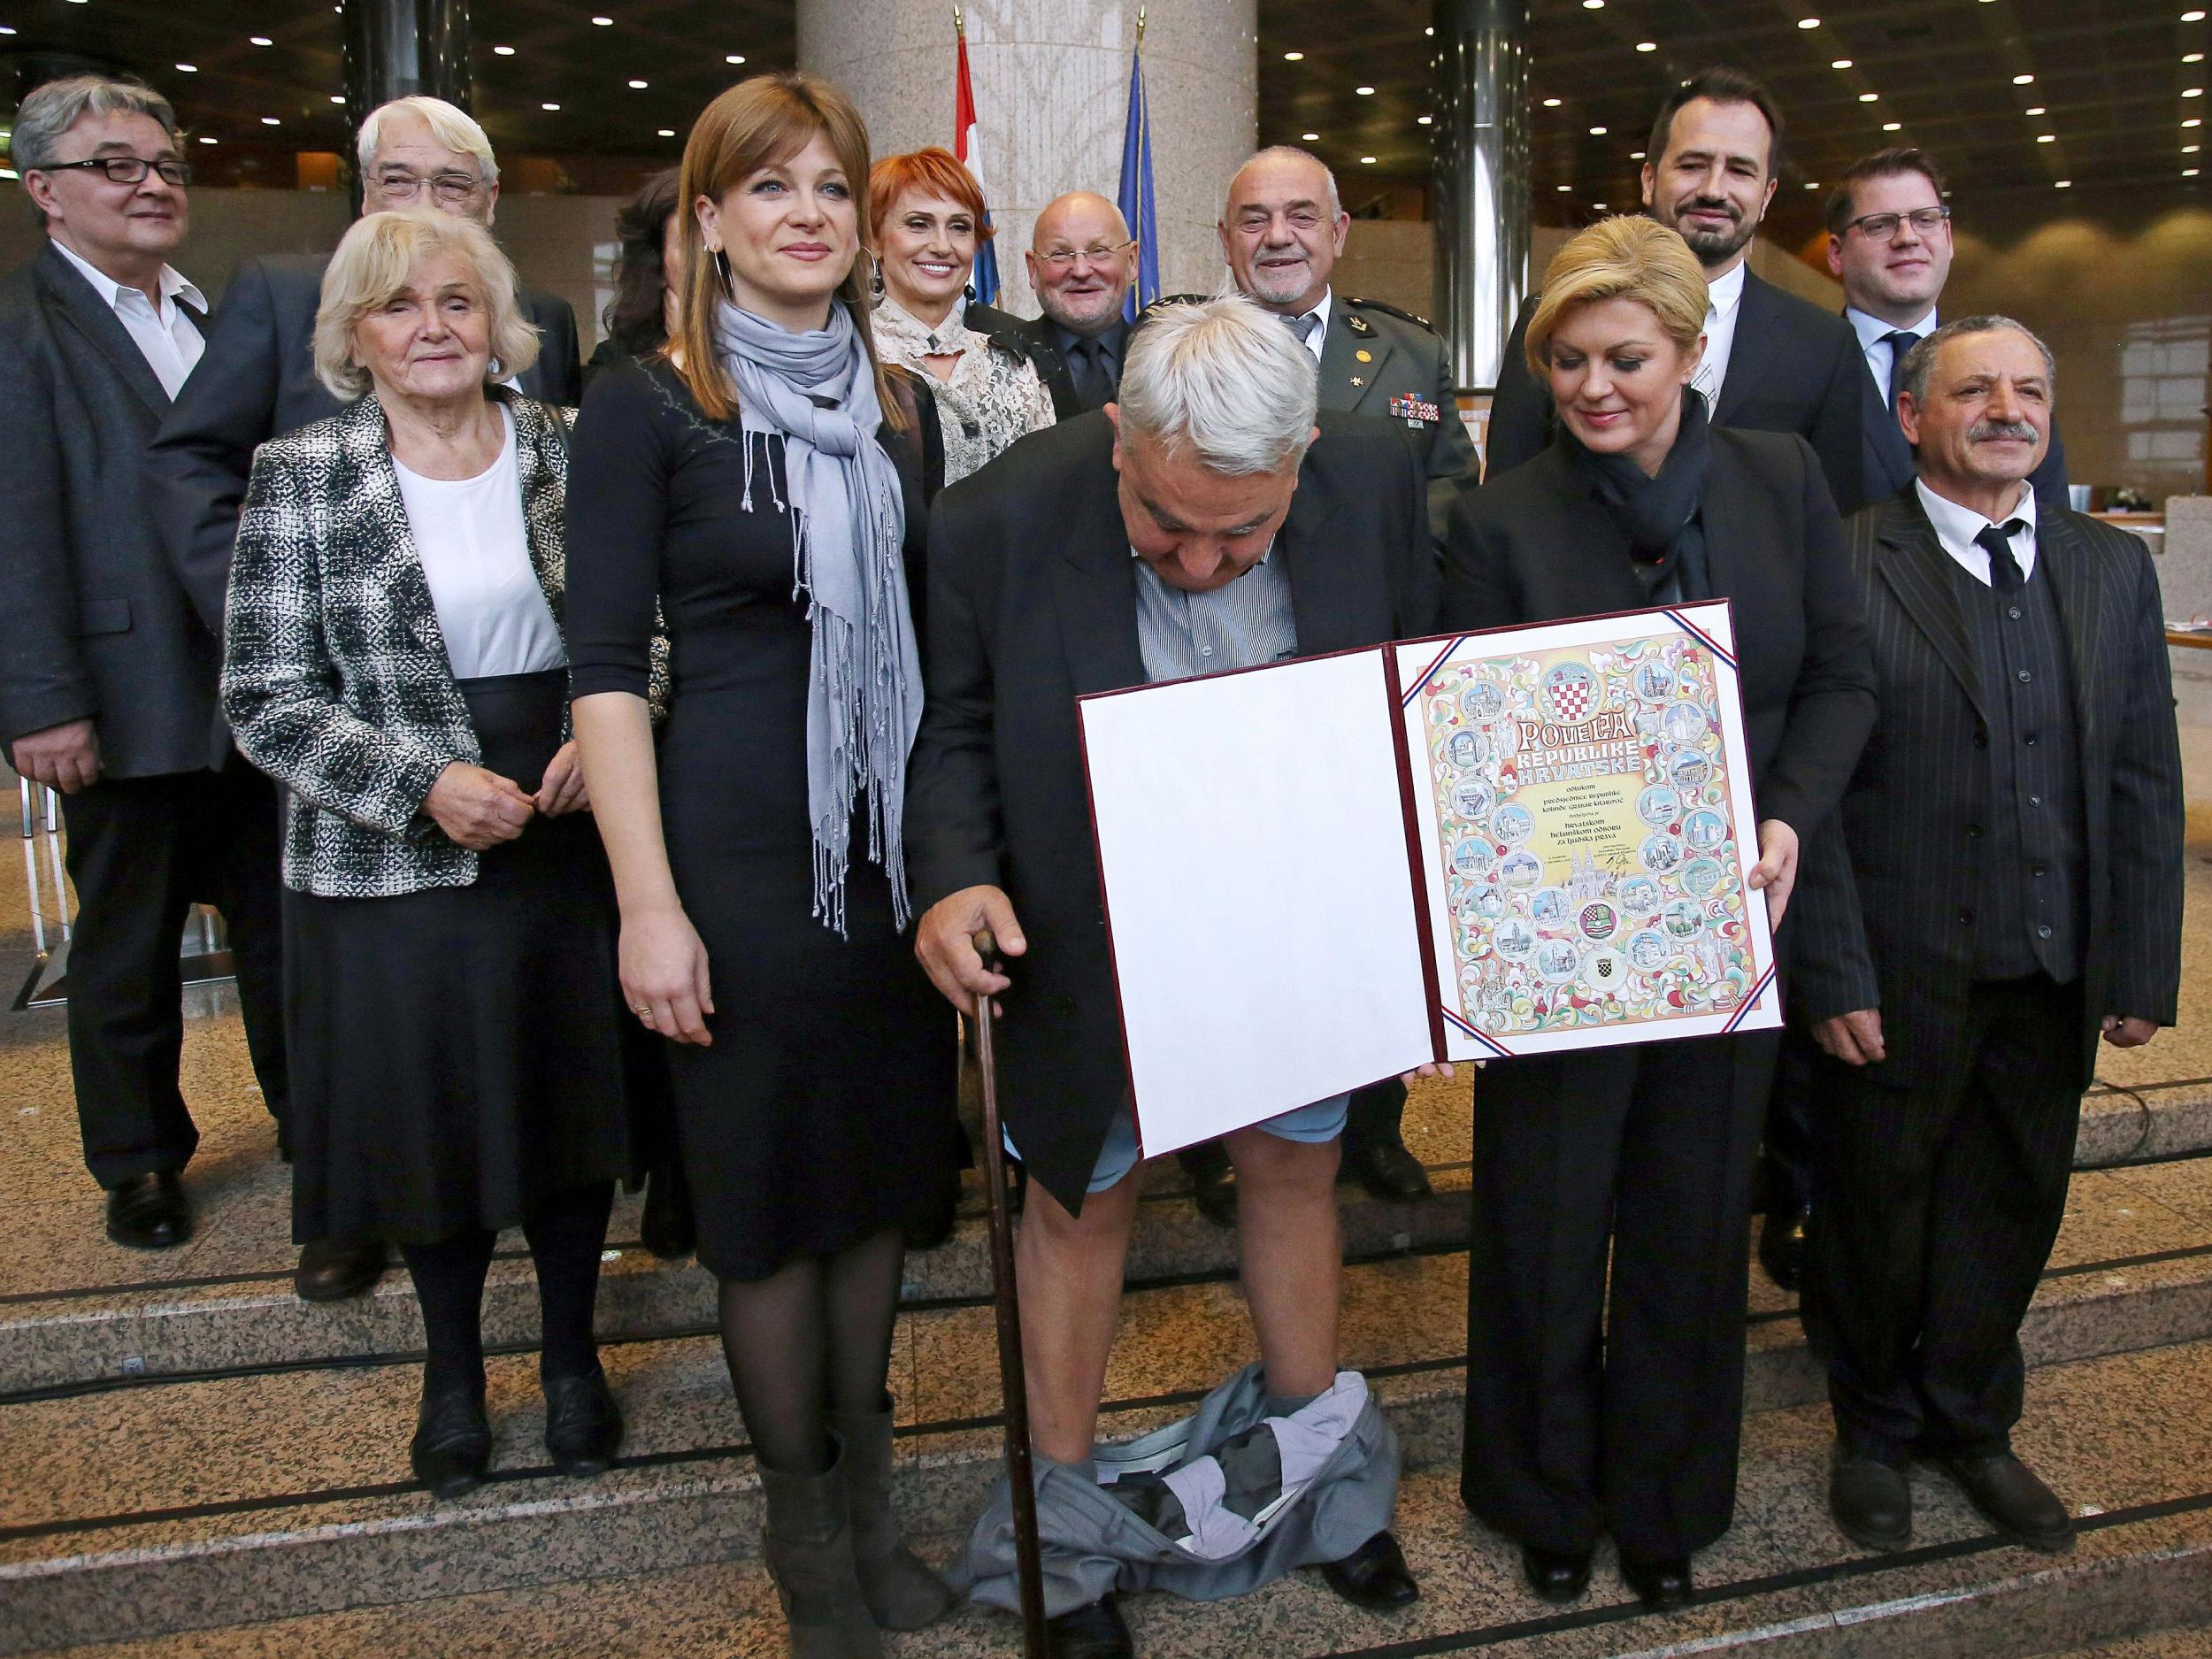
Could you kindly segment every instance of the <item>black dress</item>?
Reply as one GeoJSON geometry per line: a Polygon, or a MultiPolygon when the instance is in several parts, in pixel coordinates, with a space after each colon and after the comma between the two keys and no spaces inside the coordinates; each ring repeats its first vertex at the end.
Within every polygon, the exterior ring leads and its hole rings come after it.
{"type": "MultiPolygon", "coordinates": [[[[695,1201],[699,1259],[720,1278],[763,1279],[798,1255],[833,1253],[886,1226],[926,1222],[958,1177],[954,1059],[949,1014],[893,924],[888,885],[856,815],[847,885],[847,937],[815,919],[804,750],[811,629],[794,587],[795,556],[780,441],[708,421],[665,362],[606,367],[588,390],[574,436],[568,511],[566,616],[573,697],[612,691],[646,695],[657,598],[670,641],[672,706],[657,738],[662,822],[676,889],[710,956],[711,1046],[668,1045],[681,1159],[695,1201]]],[[[918,612],[926,522],[916,467],[892,444],[905,484],[909,586],[918,612]]]]}
{"type": "MultiPolygon", "coordinates": [[[[593,819],[584,812],[534,820],[518,838],[481,854],[473,884],[370,899],[285,892],[284,975],[293,1094],[295,1240],[434,1242],[467,1230],[516,1225],[544,1202],[585,1184],[628,1177],[634,1167],[631,1107],[640,1069],[618,983],[612,883],[593,819]]],[[[562,740],[565,672],[556,670],[459,680],[488,768],[534,792],[562,740]]]]}

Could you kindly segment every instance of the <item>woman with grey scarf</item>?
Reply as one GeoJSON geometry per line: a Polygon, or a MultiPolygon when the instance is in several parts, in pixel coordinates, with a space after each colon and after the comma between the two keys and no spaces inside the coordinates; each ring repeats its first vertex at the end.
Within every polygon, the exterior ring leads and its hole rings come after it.
{"type": "Polygon", "coordinates": [[[901,1544],[888,1507],[892,1408],[886,1384],[907,1228],[935,1213],[956,1177],[957,1134],[941,1012],[902,937],[910,916],[901,843],[906,763],[922,707],[917,618],[926,526],[921,481],[933,413],[926,388],[876,361],[855,258],[865,238],[866,128],[845,96],[813,77],[780,73],[744,81],[710,103],[689,134],[681,170],[686,273],[674,334],[661,357],[606,370],[591,385],[575,434],[569,511],[567,620],[576,737],[620,899],[620,974],[634,1017],[668,1041],[682,1164],[695,1200],[699,1258],[718,1277],[724,1348],[768,1501],[765,1556],[783,1596],[795,1656],[847,1659],[879,1653],[879,1628],[914,1629],[948,1610],[953,1593],[901,1544]],[[670,639],[672,710],[656,737],[645,699],[657,604],[670,639]]]}

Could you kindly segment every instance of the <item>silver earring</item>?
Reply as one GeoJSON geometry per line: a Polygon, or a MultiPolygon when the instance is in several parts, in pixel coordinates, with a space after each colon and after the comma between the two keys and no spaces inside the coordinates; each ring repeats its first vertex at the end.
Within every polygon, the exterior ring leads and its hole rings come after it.
{"type": "Polygon", "coordinates": [[[712,252],[713,261],[726,297],[734,302],[734,292],[730,264],[726,250],[718,249],[712,252]]]}
{"type": "Polygon", "coordinates": [[[882,267],[879,258],[870,252],[870,291],[874,298],[880,300],[886,292],[882,267]]]}

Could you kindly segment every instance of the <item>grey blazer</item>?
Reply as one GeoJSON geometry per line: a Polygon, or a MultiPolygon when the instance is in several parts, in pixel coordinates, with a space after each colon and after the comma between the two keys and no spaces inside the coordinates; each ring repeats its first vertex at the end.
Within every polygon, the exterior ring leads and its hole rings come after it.
{"type": "MultiPolygon", "coordinates": [[[[241,749],[288,790],[283,880],[292,889],[326,896],[377,897],[474,882],[479,856],[449,840],[420,810],[438,776],[450,762],[480,762],[482,750],[453,674],[390,455],[388,421],[373,396],[262,446],[256,457],[229,572],[222,698],[241,749]]],[[[526,529],[534,568],[558,626],[565,591],[564,508],[569,461],[565,428],[570,413],[494,390],[513,410],[526,529]]]]}
{"type": "MultiPolygon", "coordinates": [[[[1947,569],[1949,560],[1912,490],[1848,519],[1845,546],[1865,609],[1879,686],[1880,716],[1836,817],[1806,842],[1795,901],[1794,1017],[1812,1022],[1871,1007],[1882,1012],[1888,1079],[1901,1086],[1927,1085],[1958,1064],[1976,955],[1965,911],[1971,900],[1988,735],[1974,649],[1947,569]]],[[[2082,515],[2038,503],[2038,565],[2051,580],[2070,664],[2082,771],[2087,909],[2081,1086],[2090,1081],[2101,1017],[2115,1013],[2173,1024],[2177,1004],[2184,879],[2184,784],[2155,569],[2138,538],[2082,515]]]]}
{"type": "Polygon", "coordinates": [[[146,486],[144,452],[171,399],[114,311],[64,255],[49,244],[34,261],[0,280],[0,743],[82,717],[94,719],[105,776],[125,778],[177,773],[222,764],[230,746],[216,716],[217,646],[167,563],[146,486]]]}

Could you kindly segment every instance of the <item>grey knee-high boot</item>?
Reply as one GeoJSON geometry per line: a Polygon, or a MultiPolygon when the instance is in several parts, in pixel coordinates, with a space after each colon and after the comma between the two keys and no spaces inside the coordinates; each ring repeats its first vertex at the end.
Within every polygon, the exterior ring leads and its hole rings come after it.
{"type": "Polygon", "coordinates": [[[762,1549],[789,1626],[789,1659],[881,1659],[881,1641],[855,1572],[852,1534],[848,1524],[844,1470],[838,1464],[821,1475],[787,1475],[758,1464],[767,1515],[762,1549]]]}
{"type": "Polygon", "coordinates": [[[854,1558],[861,1591],[876,1624],[887,1630],[918,1630],[943,1617],[956,1604],[957,1593],[902,1543],[889,1499],[893,1417],[887,1399],[884,1410],[874,1413],[833,1412],[830,1425],[840,1440],[854,1558]]]}

